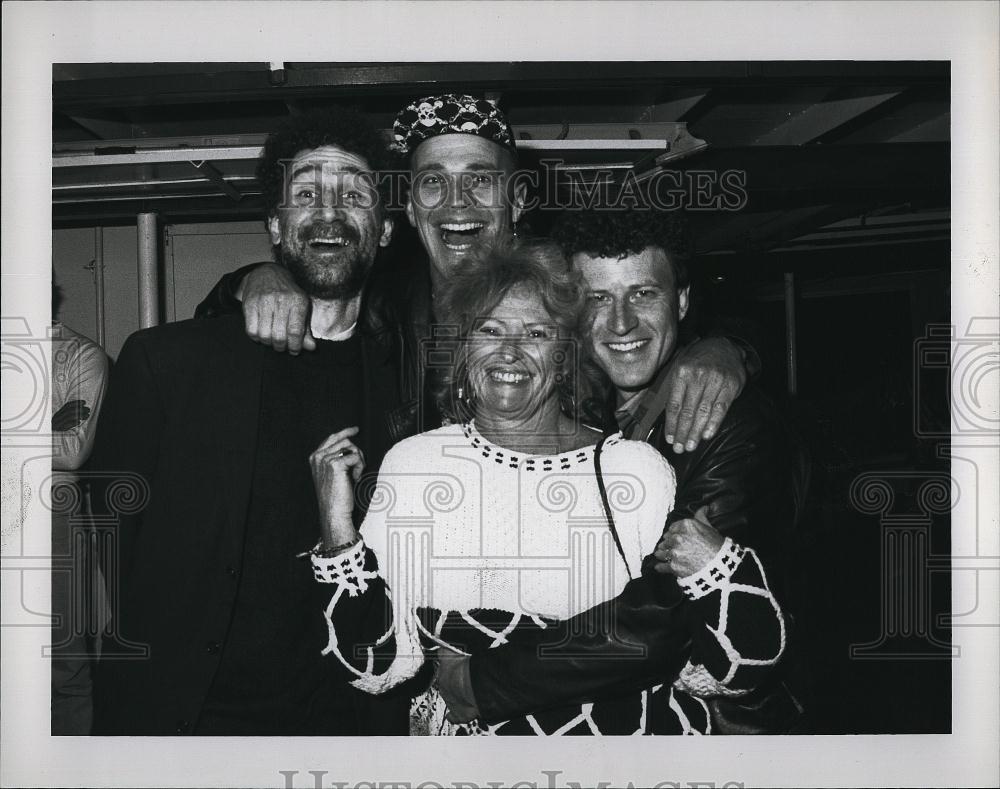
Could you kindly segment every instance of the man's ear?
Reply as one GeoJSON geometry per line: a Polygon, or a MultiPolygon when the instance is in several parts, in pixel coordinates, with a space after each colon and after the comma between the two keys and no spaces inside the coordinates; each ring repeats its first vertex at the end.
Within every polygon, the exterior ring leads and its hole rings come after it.
{"type": "Polygon", "coordinates": [[[380,247],[387,247],[391,241],[394,229],[394,221],[390,216],[386,215],[382,221],[382,233],[378,242],[380,247]]]}
{"type": "Polygon", "coordinates": [[[517,179],[513,189],[511,214],[513,223],[516,223],[524,212],[527,200],[527,184],[521,179],[517,179]]]}
{"type": "Polygon", "coordinates": [[[689,305],[689,294],[690,286],[686,286],[678,292],[678,322],[684,319],[687,313],[689,305]]]}
{"type": "Polygon", "coordinates": [[[279,222],[276,215],[272,215],[267,220],[267,227],[272,246],[276,246],[280,244],[281,239],[279,222]]]}
{"type": "Polygon", "coordinates": [[[417,225],[415,218],[412,201],[412,193],[407,195],[405,210],[406,215],[409,222],[412,227],[416,227],[417,225]]]}

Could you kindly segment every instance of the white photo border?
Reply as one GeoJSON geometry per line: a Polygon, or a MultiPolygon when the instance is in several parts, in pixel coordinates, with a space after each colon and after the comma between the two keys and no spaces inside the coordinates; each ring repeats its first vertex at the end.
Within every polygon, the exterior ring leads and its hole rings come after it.
{"type": "MultiPolygon", "coordinates": [[[[757,60],[950,60],[952,65],[952,321],[961,333],[972,318],[998,318],[998,215],[998,5],[993,3],[856,2],[476,3],[163,2],[13,3],[3,4],[3,156],[2,315],[24,317],[35,332],[49,323],[51,243],[51,109],[53,62],[260,61],[757,60]]],[[[414,738],[50,738],[47,663],[40,657],[48,629],[4,626],[2,636],[2,784],[6,786],[266,786],[491,785],[578,785],[701,786],[943,786],[988,785],[1000,779],[997,751],[1000,630],[996,626],[953,628],[953,640],[962,649],[953,671],[953,731],[952,735],[722,738],[606,738],[421,740],[414,738]]],[[[954,573],[953,610],[967,609],[979,584],[986,622],[999,622],[995,580],[977,581],[984,573],[954,573]]],[[[953,514],[954,531],[976,517],[996,524],[998,502],[994,491],[975,502],[961,501],[953,514]]],[[[36,600],[48,601],[48,576],[39,572],[17,574],[36,600]]],[[[13,586],[5,569],[3,585],[5,625],[13,586]]],[[[997,480],[996,452],[983,476],[997,480]]]]}

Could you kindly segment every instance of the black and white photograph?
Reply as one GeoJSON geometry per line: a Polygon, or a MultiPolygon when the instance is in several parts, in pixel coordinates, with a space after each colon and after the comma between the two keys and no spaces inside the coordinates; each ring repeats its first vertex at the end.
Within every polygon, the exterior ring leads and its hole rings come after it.
{"type": "Polygon", "coordinates": [[[3,82],[3,786],[537,786],[997,786],[998,781],[1000,299],[997,259],[1000,7],[989,3],[165,3],[5,4],[3,82]]]}

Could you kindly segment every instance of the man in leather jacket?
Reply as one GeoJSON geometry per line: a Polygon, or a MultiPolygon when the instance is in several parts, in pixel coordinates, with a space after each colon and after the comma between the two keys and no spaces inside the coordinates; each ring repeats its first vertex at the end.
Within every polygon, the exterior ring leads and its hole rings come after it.
{"type": "MultiPolygon", "coordinates": [[[[433,398],[425,394],[426,356],[432,340],[434,286],[487,244],[508,242],[514,235],[526,198],[523,179],[518,179],[516,143],[504,113],[490,102],[467,95],[444,94],[419,98],[400,111],[393,126],[394,147],[412,176],[413,189],[407,190],[405,215],[419,240],[419,250],[395,244],[373,267],[366,288],[361,317],[390,343],[397,358],[405,405],[390,416],[399,435],[440,426],[433,398]],[[442,184],[435,193],[425,194],[429,184],[442,184]]],[[[670,436],[676,453],[692,451],[700,441],[712,436],[731,402],[739,393],[757,361],[752,347],[723,332],[713,332],[673,356],[665,384],[673,396],[665,402],[664,433],[670,436]]],[[[249,265],[225,275],[197,307],[196,318],[243,312],[248,336],[279,351],[297,354],[315,346],[309,331],[309,300],[283,267],[269,263],[249,265]]]]}
{"type": "MultiPolygon", "coordinates": [[[[463,255],[472,254],[475,246],[450,236],[447,227],[480,223],[498,239],[509,238],[518,210],[511,204],[492,221],[488,212],[477,211],[472,193],[465,201],[452,201],[450,214],[437,221],[433,205],[423,206],[411,196],[406,215],[422,240],[427,257],[389,256],[375,266],[369,278],[363,315],[394,335],[408,392],[415,397],[397,418],[401,425],[418,420],[422,430],[436,427],[436,414],[429,408],[420,413],[419,402],[430,403],[430,398],[420,398],[425,370],[420,347],[431,337],[433,281],[446,276],[450,266],[460,265],[463,255]],[[460,202],[468,214],[459,212],[460,202]]],[[[657,402],[657,431],[662,450],[669,446],[677,457],[695,450],[699,441],[718,439],[717,429],[731,402],[741,389],[747,376],[740,350],[729,338],[717,337],[707,341],[692,341],[682,349],[671,346],[671,353],[662,360],[662,382],[669,395],[657,402]],[[719,345],[726,363],[719,363],[719,345]]],[[[223,278],[197,312],[205,317],[242,308],[250,337],[294,354],[309,346],[303,302],[281,269],[266,266],[248,267],[223,278]]],[[[495,154],[495,168],[512,168],[511,148],[502,144],[504,126],[489,139],[481,137],[478,130],[491,128],[486,123],[464,132],[444,122],[433,127],[406,123],[406,116],[424,104],[435,105],[441,98],[446,109],[452,97],[427,97],[401,112],[395,130],[415,171],[442,173],[458,179],[489,154],[495,154]],[[464,138],[476,137],[472,152],[464,138]],[[413,129],[426,137],[410,138],[413,129]]],[[[652,642],[644,637],[663,619],[663,603],[659,598],[648,607],[635,596],[654,591],[660,596],[677,591],[662,583],[648,589],[644,585],[616,600],[616,637],[605,642],[610,648],[608,672],[596,671],[595,649],[586,650],[587,668],[604,693],[614,678],[627,685],[641,680],[639,672],[616,673],[621,665],[620,644],[628,641],[623,629],[633,625],[638,634],[636,646],[644,651],[656,677],[689,651],[682,627],[668,628],[669,636],[652,642]]],[[[574,674],[573,661],[560,652],[559,665],[548,668],[574,674]]],[[[574,688],[574,681],[556,682],[552,687],[574,688]]],[[[494,109],[484,109],[494,122],[500,117],[494,109]]],[[[523,673],[515,671],[507,673],[521,684],[523,673]]],[[[523,699],[545,698],[544,694],[526,693],[523,699]]],[[[671,672],[675,677],[685,660],[671,672]]],[[[603,608],[594,615],[605,616],[603,608]]]]}
{"type": "MultiPolygon", "coordinates": [[[[699,523],[706,519],[718,534],[756,551],[767,569],[769,584],[790,622],[795,618],[785,572],[808,474],[805,457],[771,402],[750,383],[734,401],[715,435],[691,452],[676,454],[663,432],[664,371],[677,351],[678,326],[687,309],[688,291],[680,223],[672,216],[654,211],[568,213],[555,235],[583,277],[588,298],[583,331],[587,353],[612,381],[611,394],[598,416],[607,434],[621,429],[628,438],[647,441],[665,456],[677,472],[676,501],[660,543],[622,595],[543,633],[477,654],[469,660],[447,661],[438,681],[455,720],[477,717],[490,723],[561,704],[591,701],[629,689],[675,680],[691,647],[692,608],[676,581],[677,556],[696,531],[711,532],[699,523]]],[[[786,678],[791,659],[787,651],[778,666],[761,672],[761,681],[746,695],[707,698],[715,733],[784,733],[802,730],[802,707],[789,690],[786,678]]]]}

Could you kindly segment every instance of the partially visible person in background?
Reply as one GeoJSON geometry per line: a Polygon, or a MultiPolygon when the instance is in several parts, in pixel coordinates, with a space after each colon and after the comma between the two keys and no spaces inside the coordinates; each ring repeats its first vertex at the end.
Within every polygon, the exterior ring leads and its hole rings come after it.
{"type": "Polygon", "coordinates": [[[83,514],[86,496],[77,472],[85,465],[92,449],[110,366],[109,358],[97,343],[65,326],[58,318],[63,295],[52,274],[52,441],[52,596],[51,735],[85,735],[90,733],[93,712],[90,656],[92,647],[87,638],[95,623],[84,619],[97,603],[87,596],[87,590],[101,588],[100,584],[89,583],[87,576],[91,564],[85,556],[90,544],[89,534],[84,533],[83,552],[74,549],[74,528],[70,518],[74,510],[83,514]]]}

